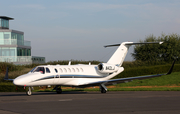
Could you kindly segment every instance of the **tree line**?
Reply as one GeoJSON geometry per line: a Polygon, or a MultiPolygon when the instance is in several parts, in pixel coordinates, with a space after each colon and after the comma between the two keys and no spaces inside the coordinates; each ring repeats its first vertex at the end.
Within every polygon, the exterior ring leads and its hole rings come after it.
{"type": "Polygon", "coordinates": [[[153,34],[146,37],[144,41],[142,40],[139,41],[142,42],[160,42],[160,41],[164,42],[164,43],[160,45],[156,44],[150,44],[136,45],[134,48],[134,52],[132,53],[132,57],[133,57],[135,61],[153,62],[167,62],[167,63],[171,62],[175,59],[179,58],[180,56],[180,35],[172,33],[172,34],[167,35],[163,34],[160,35],[162,36],[157,37],[153,35],[153,34]]]}

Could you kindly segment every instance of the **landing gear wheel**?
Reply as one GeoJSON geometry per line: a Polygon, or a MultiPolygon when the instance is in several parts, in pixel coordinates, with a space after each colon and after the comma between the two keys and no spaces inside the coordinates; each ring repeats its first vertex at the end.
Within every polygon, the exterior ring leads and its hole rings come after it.
{"type": "Polygon", "coordinates": [[[101,89],[101,93],[106,93],[106,91],[102,86],[101,89]]]}
{"type": "Polygon", "coordinates": [[[30,96],[32,95],[31,87],[30,86],[26,92],[27,95],[30,96]]]}
{"type": "Polygon", "coordinates": [[[62,91],[61,87],[60,87],[56,88],[56,90],[57,94],[61,94],[62,92],[62,91]]]}

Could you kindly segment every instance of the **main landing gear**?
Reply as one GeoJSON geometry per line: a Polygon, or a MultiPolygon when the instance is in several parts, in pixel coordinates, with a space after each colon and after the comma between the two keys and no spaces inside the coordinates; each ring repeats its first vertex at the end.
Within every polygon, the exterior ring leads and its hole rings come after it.
{"type": "Polygon", "coordinates": [[[61,94],[62,92],[61,86],[57,85],[53,90],[56,90],[57,94],[61,94]]]}
{"type": "Polygon", "coordinates": [[[107,89],[105,85],[103,83],[102,85],[101,83],[100,88],[101,93],[106,93],[107,91],[107,89]]]}

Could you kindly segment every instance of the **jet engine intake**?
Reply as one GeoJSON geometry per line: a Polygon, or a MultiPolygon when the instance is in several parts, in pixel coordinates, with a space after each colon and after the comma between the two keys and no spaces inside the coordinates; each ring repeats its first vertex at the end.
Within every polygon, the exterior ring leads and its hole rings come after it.
{"type": "Polygon", "coordinates": [[[104,63],[100,63],[99,65],[98,63],[98,71],[101,73],[111,73],[117,71],[119,67],[116,66],[111,64],[104,63]]]}

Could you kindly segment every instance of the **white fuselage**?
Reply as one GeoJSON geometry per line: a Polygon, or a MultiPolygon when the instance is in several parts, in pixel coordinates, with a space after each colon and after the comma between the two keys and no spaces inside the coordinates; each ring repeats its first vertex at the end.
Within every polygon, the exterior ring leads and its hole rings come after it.
{"type": "Polygon", "coordinates": [[[89,84],[95,82],[107,80],[115,76],[124,70],[124,68],[123,67],[119,67],[119,68],[116,72],[108,73],[102,73],[98,71],[97,65],[47,65],[43,66],[38,66],[34,69],[28,73],[20,76],[15,79],[14,79],[13,83],[18,86],[34,86],[53,85],[58,85],[73,86],[77,86],[89,84]],[[43,73],[35,69],[38,69],[38,67],[42,69],[43,68],[44,68],[43,73]]]}

